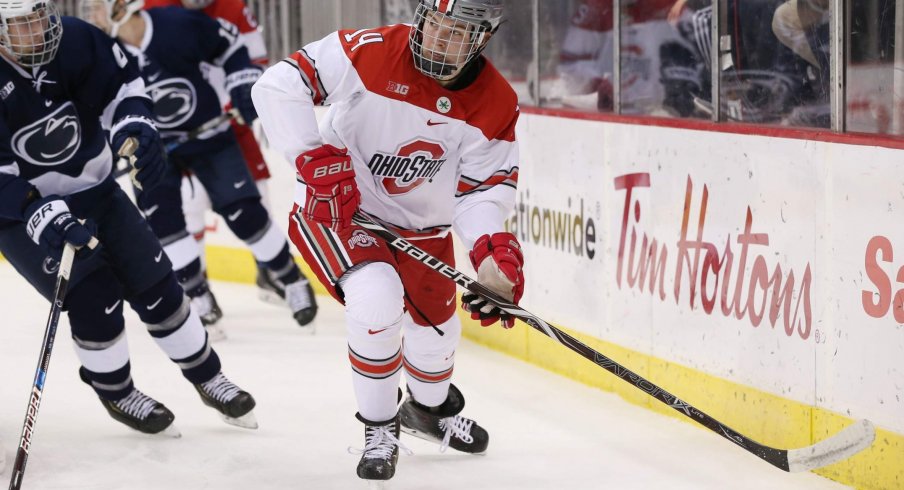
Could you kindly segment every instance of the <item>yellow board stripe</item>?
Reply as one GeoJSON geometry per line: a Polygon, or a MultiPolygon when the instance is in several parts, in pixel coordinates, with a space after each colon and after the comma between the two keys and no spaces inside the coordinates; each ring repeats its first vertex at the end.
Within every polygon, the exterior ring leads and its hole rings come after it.
{"type": "MultiPolygon", "coordinates": [[[[837,432],[852,422],[851,418],[716,377],[681,365],[631,350],[576,332],[563,329],[589,346],[603,353],[743,434],[761,443],[780,448],[795,448],[812,444],[837,432]]],[[[463,335],[475,342],[542,367],[590,386],[619,394],[625,400],[696,426],[693,422],[639,390],[601,369],[542,334],[522,324],[511,330],[496,327],[484,328],[464,314],[460,314],[464,328],[463,335]]],[[[876,442],[869,448],[853,458],[816,471],[820,475],[861,490],[881,490],[904,489],[904,435],[877,428],[876,442]]],[[[254,283],[256,268],[252,255],[247,250],[207,245],[208,274],[212,279],[246,283],[254,283]]],[[[316,281],[311,281],[318,294],[326,294],[325,289],[316,281]]],[[[306,275],[313,277],[309,267],[299,262],[306,275]]]]}

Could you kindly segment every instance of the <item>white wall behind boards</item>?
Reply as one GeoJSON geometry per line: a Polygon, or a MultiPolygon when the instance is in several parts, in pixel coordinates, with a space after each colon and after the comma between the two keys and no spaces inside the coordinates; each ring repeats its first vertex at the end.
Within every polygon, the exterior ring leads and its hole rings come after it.
{"type": "MultiPolygon", "coordinates": [[[[901,150],[792,139],[561,118],[522,113],[518,128],[522,159],[516,212],[507,225],[525,245],[527,284],[523,305],[550,322],[641,352],[790,399],[858,418],[869,418],[882,427],[904,435],[904,173],[901,150]]],[[[292,201],[294,174],[291,166],[268,151],[272,177],[270,202],[282,224],[292,201]]],[[[220,222],[208,243],[240,247],[220,222]]]]}
{"type": "Polygon", "coordinates": [[[899,150],[789,139],[523,115],[519,130],[522,158],[518,215],[511,223],[527,250],[528,288],[524,302],[528,309],[554,322],[630,348],[791,399],[857,417],[867,417],[889,429],[904,433],[904,290],[904,284],[903,255],[893,258],[894,246],[904,250],[904,170],[899,150]],[[582,254],[561,247],[560,215],[583,225],[597,241],[582,254]]]}

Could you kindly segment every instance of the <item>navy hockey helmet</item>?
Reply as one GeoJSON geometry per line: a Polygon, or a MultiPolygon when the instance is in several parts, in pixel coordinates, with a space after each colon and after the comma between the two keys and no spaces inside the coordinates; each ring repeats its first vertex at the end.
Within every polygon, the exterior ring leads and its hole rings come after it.
{"type": "Polygon", "coordinates": [[[415,67],[424,74],[438,80],[450,80],[456,77],[466,65],[476,59],[502,21],[503,0],[419,0],[409,36],[409,46],[413,54],[415,67]]]}
{"type": "Polygon", "coordinates": [[[58,51],[63,31],[59,10],[53,0],[0,0],[0,47],[7,55],[22,66],[35,67],[51,62],[58,51]]]}
{"type": "Polygon", "coordinates": [[[100,28],[106,32],[112,37],[117,37],[119,28],[135,13],[141,10],[144,6],[144,0],[80,0],[78,7],[80,18],[100,28]]]}

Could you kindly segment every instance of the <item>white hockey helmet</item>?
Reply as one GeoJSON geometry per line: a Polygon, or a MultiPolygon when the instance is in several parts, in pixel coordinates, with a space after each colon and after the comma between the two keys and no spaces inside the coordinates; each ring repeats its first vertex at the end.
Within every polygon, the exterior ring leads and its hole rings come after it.
{"type": "Polygon", "coordinates": [[[212,4],[216,0],[182,0],[182,5],[183,3],[184,8],[188,9],[199,10],[207,7],[212,4]]]}
{"type": "Polygon", "coordinates": [[[144,0],[79,0],[78,9],[80,18],[100,28],[106,32],[112,37],[117,37],[119,28],[134,14],[139,11],[144,7],[144,0]]]}
{"type": "Polygon", "coordinates": [[[450,80],[456,77],[466,65],[476,59],[501,22],[503,10],[503,0],[419,0],[409,36],[409,46],[413,54],[415,67],[424,74],[438,80],[450,80]]]}
{"type": "Polygon", "coordinates": [[[0,46],[7,55],[23,66],[34,67],[43,65],[52,61],[58,51],[63,32],[59,10],[53,0],[0,0],[0,46]]]}

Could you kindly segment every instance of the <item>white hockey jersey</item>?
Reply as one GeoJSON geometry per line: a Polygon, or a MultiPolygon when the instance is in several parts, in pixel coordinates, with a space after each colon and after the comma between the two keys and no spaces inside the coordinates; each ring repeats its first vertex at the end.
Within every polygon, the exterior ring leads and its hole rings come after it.
{"type": "MultiPolygon", "coordinates": [[[[409,26],[401,24],[374,29],[337,32],[309,45],[268,69],[253,88],[253,99],[271,145],[292,162],[301,153],[325,143],[348,149],[356,174],[356,182],[362,195],[361,209],[393,225],[411,239],[444,235],[453,224],[459,237],[469,248],[479,235],[498,232],[513,209],[518,173],[518,152],[514,130],[518,115],[517,97],[507,82],[488,61],[474,82],[460,90],[448,90],[415,69],[408,45],[409,26]],[[331,106],[318,129],[313,110],[314,104],[331,106]]],[[[303,183],[296,183],[295,201],[303,205],[306,191],[303,183]]]]}

